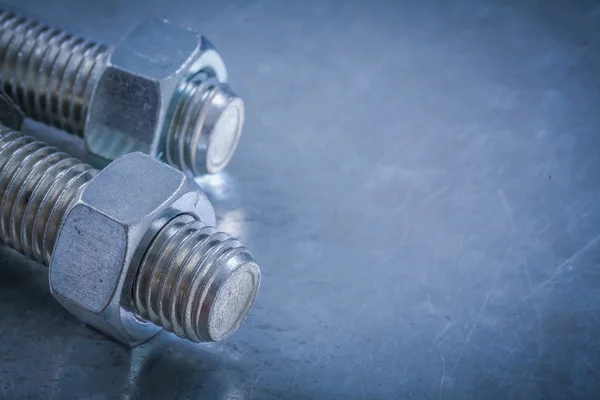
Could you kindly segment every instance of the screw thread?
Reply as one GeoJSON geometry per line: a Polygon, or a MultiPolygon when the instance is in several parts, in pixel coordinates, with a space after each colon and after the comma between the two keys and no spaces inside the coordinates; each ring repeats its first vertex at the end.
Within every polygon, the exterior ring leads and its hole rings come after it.
{"type": "Polygon", "coordinates": [[[41,142],[0,125],[0,240],[11,247],[45,265],[49,264],[62,220],[73,200],[86,184],[96,175],[97,171],[90,166],[41,142]]]}
{"type": "Polygon", "coordinates": [[[94,87],[100,72],[105,67],[107,56],[107,47],[48,26],[36,21],[0,9],[0,76],[4,90],[22,108],[26,115],[33,119],[79,135],[83,135],[85,119],[94,87]]]}
{"type": "Polygon", "coordinates": [[[260,280],[260,272],[249,251],[238,241],[212,227],[208,226],[188,215],[180,215],[165,225],[148,248],[142,262],[134,288],[135,303],[141,316],[179,336],[195,342],[224,340],[237,330],[247,315],[255,300],[260,280]]]}

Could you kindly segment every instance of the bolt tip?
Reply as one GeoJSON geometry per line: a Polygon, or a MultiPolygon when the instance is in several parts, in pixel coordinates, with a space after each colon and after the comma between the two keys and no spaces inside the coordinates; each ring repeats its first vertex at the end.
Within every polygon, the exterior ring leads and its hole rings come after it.
{"type": "Polygon", "coordinates": [[[209,341],[221,341],[226,339],[236,332],[248,315],[254,303],[258,293],[260,282],[260,273],[259,268],[253,261],[246,261],[240,265],[225,278],[225,282],[218,286],[213,302],[206,304],[210,307],[206,329],[209,341]]]}
{"type": "Polygon", "coordinates": [[[225,94],[228,91],[222,91],[215,95],[213,103],[210,106],[217,108],[217,112],[216,121],[211,124],[212,128],[208,135],[208,142],[205,167],[208,172],[212,174],[222,171],[230,161],[237,147],[242,131],[244,120],[244,105],[243,100],[229,91],[233,95],[225,94]]]}

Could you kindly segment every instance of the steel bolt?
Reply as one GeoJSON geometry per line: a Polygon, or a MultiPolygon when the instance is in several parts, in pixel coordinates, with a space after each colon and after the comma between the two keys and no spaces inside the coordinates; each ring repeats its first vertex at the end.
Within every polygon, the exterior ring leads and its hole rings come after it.
{"type": "Polygon", "coordinates": [[[219,172],[228,164],[236,148],[244,123],[244,103],[226,83],[227,75],[223,61],[213,45],[203,36],[165,21],[151,20],[141,24],[113,48],[82,38],[0,9],[0,79],[5,90],[30,118],[84,137],[89,150],[96,155],[112,160],[132,151],[141,151],[193,175],[219,172]]]}
{"type": "Polygon", "coordinates": [[[129,345],[135,345],[154,335],[161,327],[191,341],[220,341],[232,334],[242,323],[252,306],[259,287],[260,272],[249,251],[238,241],[207,225],[207,220],[214,219],[212,207],[195,183],[180,172],[141,153],[128,154],[100,171],[23,134],[0,125],[0,241],[50,267],[50,283],[53,294],[67,309],[87,323],[129,345]],[[167,200],[154,205],[147,194],[163,190],[167,200]],[[150,209],[136,218],[131,210],[150,209]],[[159,186],[152,186],[157,176],[162,179],[159,186]],[[164,187],[174,187],[177,191],[173,195],[164,187]],[[147,172],[137,171],[138,165],[147,172]],[[207,215],[204,222],[199,214],[207,215]]]}

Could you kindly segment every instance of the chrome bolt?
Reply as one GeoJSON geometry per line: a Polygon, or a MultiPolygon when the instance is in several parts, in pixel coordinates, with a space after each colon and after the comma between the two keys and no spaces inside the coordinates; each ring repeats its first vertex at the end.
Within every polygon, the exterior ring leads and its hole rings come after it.
{"type": "Polygon", "coordinates": [[[259,287],[260,272],[249,251],[238,241],[210,226],[214,221],[214,211],[199,187],[181,172],[140,153],[133,153],[120,158],[101,171],[19,132],[0,125],[0,241],[26,255],[50,267],[49,278],[52,293],[63,306],[83,321],[125,344],[134,345],[147,340],[163,328],[193,342],[224,340],[239,328],[253,304],[259,287]]]}
{"type": "Polygon", "coordinates": [[[28,117],[84,137],[89,151],[110,161],[130,152],[141,151],[193,175],[219,172],[228,164],[237,146],[244,122],[244,103],[228,85],[224,62],[212,44],[203,36],[165,21],[152,20],[142,23],[111,48],[0,9],[0,80],[5,91],[23,110],[28,117]]]}

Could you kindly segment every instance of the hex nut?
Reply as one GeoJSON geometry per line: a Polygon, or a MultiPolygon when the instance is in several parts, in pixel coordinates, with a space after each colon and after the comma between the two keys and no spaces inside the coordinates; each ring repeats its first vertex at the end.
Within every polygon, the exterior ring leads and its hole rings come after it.
{"type": "Polygon", "coordinates": [[[50,289],[54,297],[68,310],[84,322],[118,341],[130,346],[138,344],[150,338],[159,331],[159,327],[141,319],[137,314],[133,300],[133,285],[142,256],[153,237],[166,221],[176,215],[187,213],[201,219],[204,223],[215,226],[215,218],[213,208],[196,183],[188,178],[181,172],[142,153],[132,153],[113,162],[89,182],[75,200],[61,227],[49,268],[50,289]]]}
{"type": "Polygon", "coordinates": [[[156,157],[163,153],[166,145],[166,133],[178,92],[188,79],[203,70],[223,83],[227,81],[227,74],[224,62],[214,47],[208,40],[198,33],[163,20],[152,19],[142,23],[122,39],[112,50],[94,89],[85,123],[85,140],[90,152],[105,159],[112,160],[130,152],[139,151],[156,157]]]}

